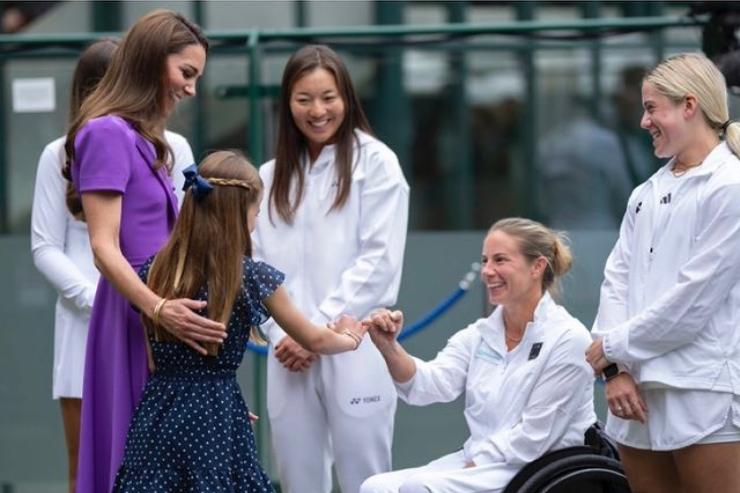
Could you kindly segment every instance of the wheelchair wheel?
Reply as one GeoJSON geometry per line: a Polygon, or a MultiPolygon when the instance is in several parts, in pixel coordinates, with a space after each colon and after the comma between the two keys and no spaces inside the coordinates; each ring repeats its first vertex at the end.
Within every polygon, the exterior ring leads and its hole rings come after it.
{"type": "Polygon", "coordinates": [[[550,464],[562,460],[567,457],[587,455],[594,455],[594,450],[588,446],[574,446],[551,452],[528,464],[518,472],[516,476],[510,481],[502,493],[516,493],[520,492],[522,487],[531,477],[550,464]]]}
{"type": "Polygon", "coordinates": [[[619,462],[612,458],[591,454],[571,455],[551,462],[530,476],[522,486],[518,489],[516,493],[629,493],[630,489],[625,475],[619,462]]]}

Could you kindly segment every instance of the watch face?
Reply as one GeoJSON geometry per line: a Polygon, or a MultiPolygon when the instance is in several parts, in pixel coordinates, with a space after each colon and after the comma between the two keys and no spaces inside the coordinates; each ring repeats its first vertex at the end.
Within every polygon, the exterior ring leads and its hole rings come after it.
{"type": "Polygon", "coordinates": [[[618,366],[616,364],[612,364],[603,369],[603,374],[604,378],[608,379],[617,375],[619,372],[618,366]]]}

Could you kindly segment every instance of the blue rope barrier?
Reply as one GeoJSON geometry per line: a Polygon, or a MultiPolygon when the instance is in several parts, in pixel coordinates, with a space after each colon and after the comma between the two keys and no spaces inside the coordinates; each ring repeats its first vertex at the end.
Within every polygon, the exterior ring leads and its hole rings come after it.
{"type": "MultiPolygon", "coordinates": [[[[480,264],[476,262],[471,265],[471,269],[459,283],[457,289],[449,296],[441,302],[426,314],[410,325],[406,326],[398,336],[398,340],[401,341],[416,334],[427,327],[434,321],[456,304],[467,292],[472,284],[477,278],[477,273],[480,269],[480,264]]],[[[247,348],[259,355],[265,356],[268,353],[267,346],[256,344],[250,341],[247,345],[247,348]]]]}

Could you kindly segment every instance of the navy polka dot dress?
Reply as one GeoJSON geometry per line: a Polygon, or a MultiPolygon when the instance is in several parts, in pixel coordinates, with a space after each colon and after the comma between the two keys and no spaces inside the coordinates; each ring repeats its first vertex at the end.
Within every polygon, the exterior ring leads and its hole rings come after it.
{"type": "MultiPolygon", "coordinates": [[[[217,356],[202,356],[182,343],[151,341],[156,369],[148,381],[128,433],[123,462],[116,477],[114,492],[127,493],[256,493],[273,492],[272,484],[258,462],[253,432],[248,416],[248,411],[236,379],[236,371],[243,358],[251,327],[262,323],[270,316],[261,300],[270,295],[283,281],[285,275],[268,265],[245,257],[242,291],[235,304],[229,324],[227,337],[217,356]]],[[[140,274],[146,279],[151,259],[142,268],[140,274]]],[[[197,298],[208,299],[204,288],[197,298]]]]}

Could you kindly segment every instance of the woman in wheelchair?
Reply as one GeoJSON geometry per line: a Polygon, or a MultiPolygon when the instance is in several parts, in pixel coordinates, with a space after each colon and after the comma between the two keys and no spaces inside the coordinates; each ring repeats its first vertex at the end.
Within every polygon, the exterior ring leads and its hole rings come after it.
{"type": "Polygon", "coordinates": [[[403,325],[402,312],[381,310],[369,319],[371,338],[382,354],[402,399],[413,406],[452,401],[465,392],[465,417],[471,434],[460,451],[447,455],[424,466],[376,475],[363,482],[360,493],[436,493],[501,492],[520,469],[549,451],[584,444],[584,431],[596,421],[593,404],[593,372],[582,356],[591,341],[588,330],[550,297],[560,276],[570,269],[571,255],[561,236],[538,223],[527,219],[512,218],[499,221],[492,226],[483,242],[481,279],[486,288],[490,303],[497,306],[490,316],[478,320],[451,337],[446,346],[433,361],[425,362],[411,356],[395,340],[403,325]]]}

